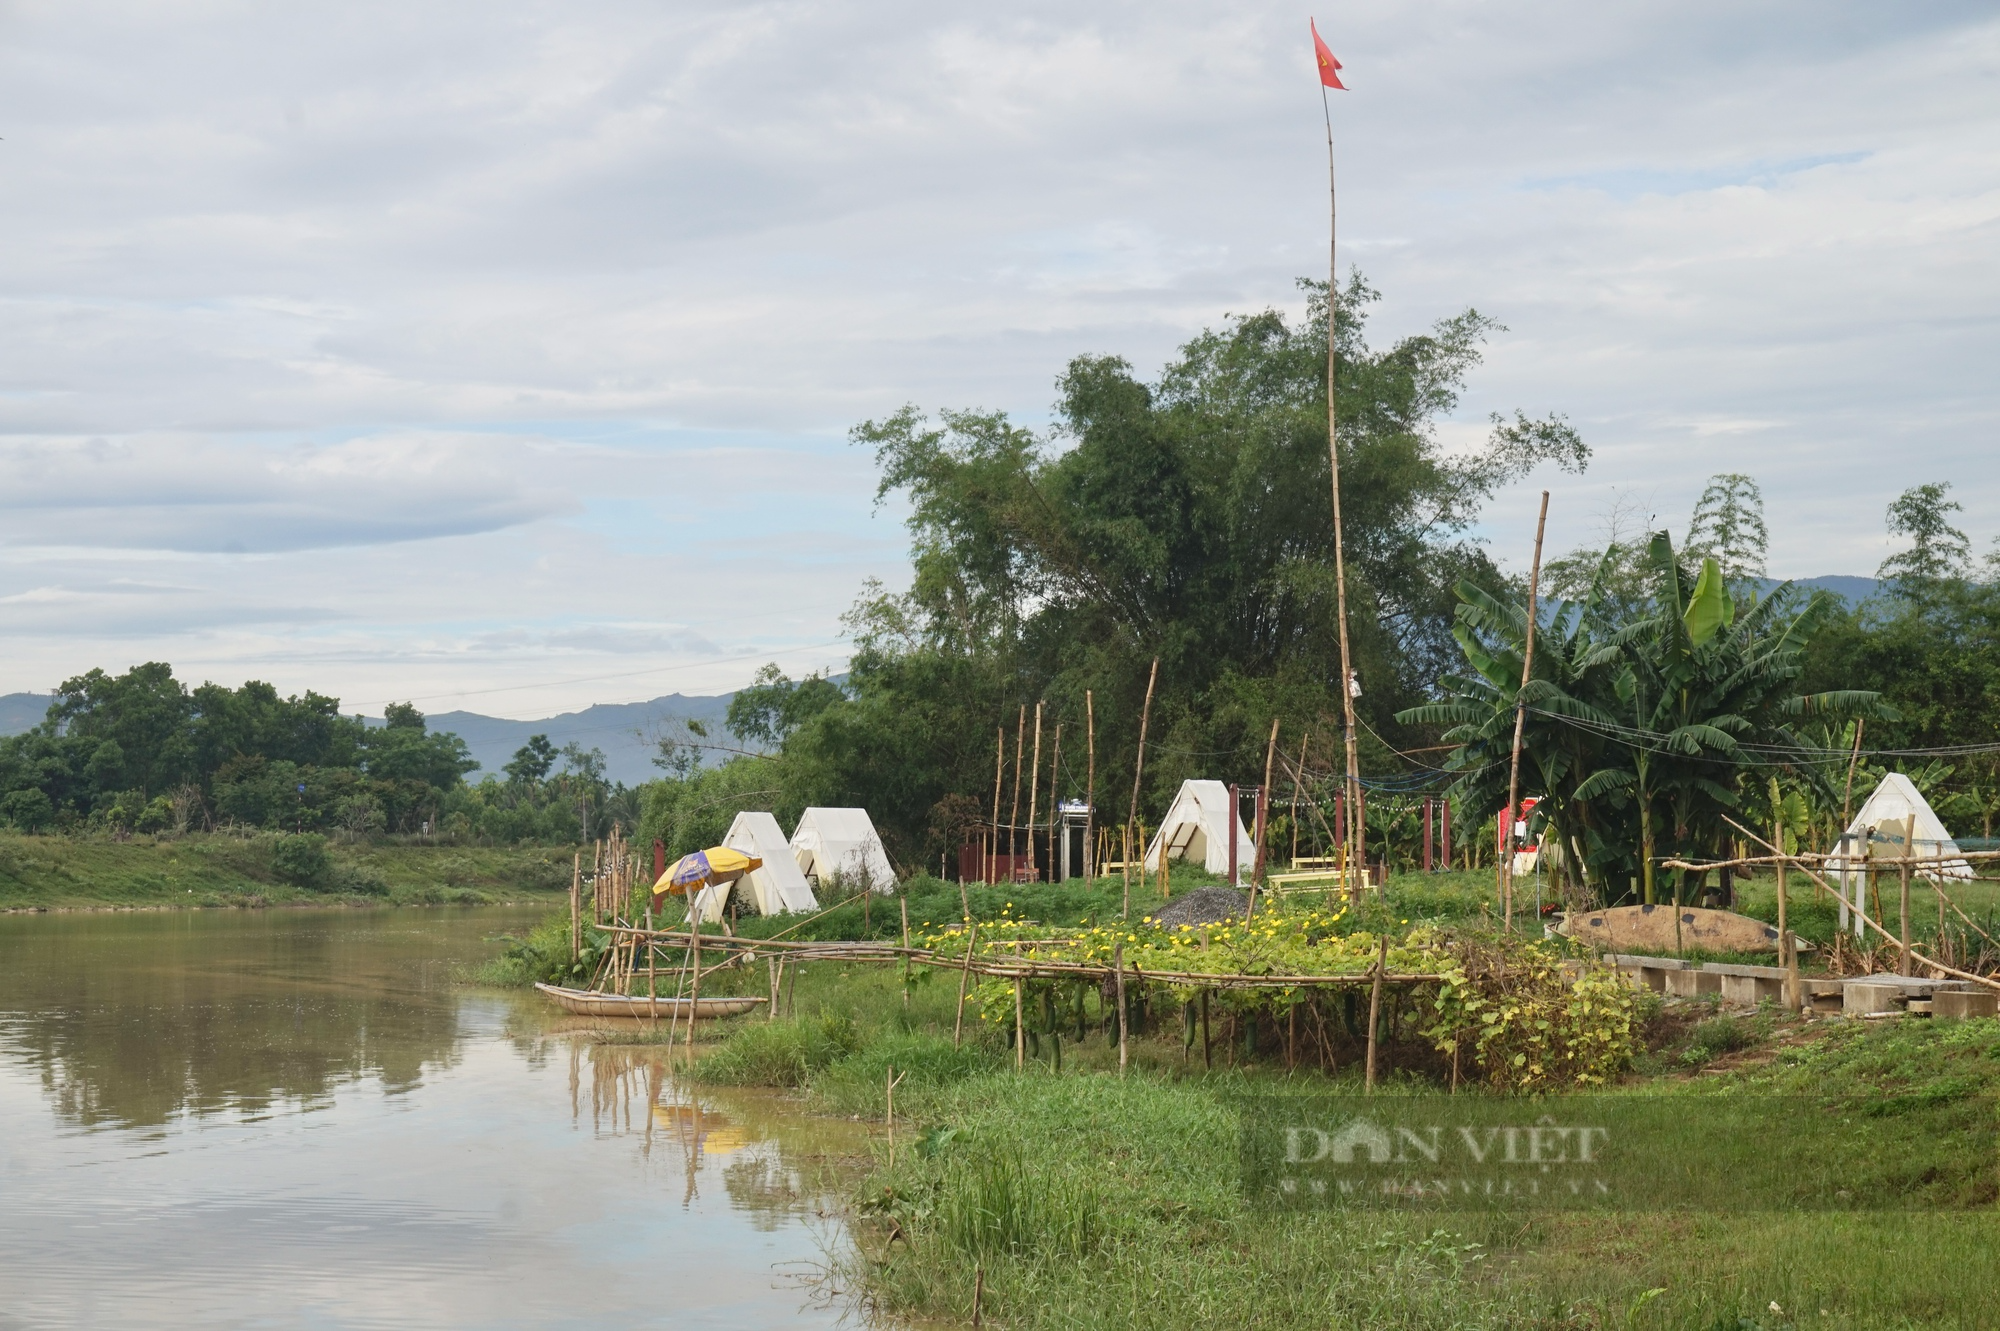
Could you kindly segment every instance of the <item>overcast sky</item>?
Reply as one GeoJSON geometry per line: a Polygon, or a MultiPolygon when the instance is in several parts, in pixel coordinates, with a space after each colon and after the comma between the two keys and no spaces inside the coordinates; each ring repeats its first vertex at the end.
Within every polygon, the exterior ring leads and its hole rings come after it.
{"type": "MultiPolygon", "coordinates": [[[[164,658],[186,678],[318,688],[372,713],[392,698],[529,718],[593,703],[735,688],[768,658],[795,670],[841,662],[838,617],[868,578],[906,579],[899,513],[874,511],[871,457],[844,442],[849,426],[902,405],[992,407],[1044,421],[1061,365],[1077,352],[1118,353],[1148,372],[1225,313],[1295,305],[1294,277],[1325,272],[1324,133],[1304,9],[1274,4],[615,3],[10,2],[0,14],[0,690],[49,689],[72,672],[164,658]]],[[[1679,526],[1709,473],[1749,471],[1768,494],[1776,575],[1870,573],[1887,551],[1881,510],[1905,486],[1949,479],[1981,548],[2000,530],[2000,11],[1986,3],[1379,2],[1317,12],[1353,90],[1336,96],[1343,252],[1384,294],[1374,333],[1391,338],[1472,304],[1506,324],[1447,438],[1475,442],[1488,411],[1566,412],[1597,451],[1586,477],[1537,476],[1499,494],[1485,531],[1503,562],[1524,565],[1539,485],[1552,487],[1551,547],[1594,540],[1614,506],[1679,526]]]]}

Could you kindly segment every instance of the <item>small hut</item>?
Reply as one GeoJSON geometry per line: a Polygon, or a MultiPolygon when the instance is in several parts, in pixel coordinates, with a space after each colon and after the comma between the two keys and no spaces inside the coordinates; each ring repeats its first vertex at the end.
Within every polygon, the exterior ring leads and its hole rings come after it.
{"type": "Polygon", "coordinates": [[[1166,816],[1145,852],[1144,867],[1149,873],[1158,871],[1161,855],[1202,864],[1207,872],[1226,877],[1229,872],[1229,831],[1233,821],[1236,829],[1236,853],[1239,879],[1254,872],[1256,856],[1254,842],[1236,810],[1231,809],[1228,787],[1217,780],[1185,780],[1166,816]]]}
{"type": "Polygon", "coordinates": [[[705,922],[717,922],[725,915],[731,891],[739,905],[763,916],[818,909],[818,902],[775,817],[768,812],[739,812],[720,844],[762,861],[762,866],[749,872],[726,890],[717,886],[701,891],[696,906],[705,922]]]}
{"type": "Polygon", "coordinates": [[[1865,908],[1868,861],[1872,858],[1936,857],[1939,863],[1915,869],[1918,875],[1936,880],[1973,878],[1975,874],[1940,819],[1911,780],[1903,773],[1891,773],[1882,780],[1850,823],[1825,868],[1842,876],[1841,926],[1862,933],[1865,927],[1854,912],[1865,908]]]}
{"type": "Polygon", "coordinates": [[[835,876],[857,887],[864,885],[880,894],[893,894],[897,877],[881,840],[865,808],[812,807],[805,810],[789,842],[798,867],[809,883],[823,889],[835,876]]]}

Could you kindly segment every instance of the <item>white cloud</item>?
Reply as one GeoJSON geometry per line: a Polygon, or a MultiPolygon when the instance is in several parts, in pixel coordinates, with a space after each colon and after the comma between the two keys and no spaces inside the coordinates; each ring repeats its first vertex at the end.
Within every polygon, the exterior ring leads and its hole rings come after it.
{"type": "MultiPolygon", "coordinates": [[[[825,641],[864,576],[900,576],[896,510],[875,518],[869,458],[839,441],[850,424],[910,401],[1045,415],[1062,362],[1081,351],[1122,354],[1144,369],[1226,312],[1297,303],[1291,279],[1324,266],[1324,144],[1301,14],[1278,5],[1018,5],[986,13],[893,3],[249,6],[81,2],[0,13],[0,624],[11,644],[0,688],[45,688],[64,672],[148,655],[371,697],[602,674],[651,652],[664,668],[825,641]],[[724,632],[703,625],[777,604],[810,608],[724,632]]],[[[1978,539],[1995,529],[2000,192],[2000,23],[1981,5],[1403,2],[1324,23],[1355,90],[1334,100],[1342,173],[1342,249],[1383,291],[1381,338],[1473,304],[1508,324],[1445,439],[1475,440],[1488,410],[1567,411],[1600,452],[1587,478],[1553,478],[1555,544],[1590,539],[1607,494],[1644,492],[1676,526],[1711,471],[1751,471],[1771,496],[1775,570],[1867,573],[1881,556],[1881,507],[1905,484],[1952,479],[1978,539]]],[[[1535,501],[1507,492],[1487,525],[1501,555],[1525,554],[1535,501]]],[[[508,697],[521,716],[602,697],[583,683],[508,697]]],[[[706,688],[748,673],[724,661],[706,688]]]]}

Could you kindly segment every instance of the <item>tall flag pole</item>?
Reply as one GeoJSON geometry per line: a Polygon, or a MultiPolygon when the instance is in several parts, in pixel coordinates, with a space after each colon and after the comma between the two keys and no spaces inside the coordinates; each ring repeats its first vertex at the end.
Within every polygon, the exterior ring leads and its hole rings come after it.
{"type": "Polygon", "coordinates": [[[1365,870],[1365,807],[1361,797],[1354,701],[1354,681],[1349,640],[1344,565],[1344,547],[1337,438],[1336,375],[1337,351],[1336,316],[1338,293],[1337,252],[1337,196],[1328,89],[1346,90],[1337,73],[1342,67],[1317,32],[1316,23],[1309,21],[1322,91],[1323,114],[1326,124],[1329,170],[1329,258],[1327,376],[1328,437],[1335,546],[1337,596],[1345,747],[1349,847],[1348,868],[1365,870]]]}

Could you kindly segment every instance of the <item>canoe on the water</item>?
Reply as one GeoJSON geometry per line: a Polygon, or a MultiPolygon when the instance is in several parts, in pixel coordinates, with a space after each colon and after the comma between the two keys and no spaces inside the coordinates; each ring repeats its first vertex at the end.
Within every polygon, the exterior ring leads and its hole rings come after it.
{"type": "Polygon", "coordinates": [[[660,997],[656,999],[571,989],[538,982],[534,987],[551,998],[567,1012],[583,1016],[645,1019],[652,1017],[669,1020],[687,1016],[691,1006],[696,1017],[702,1019],[739,1015],[767,1002],[766,997],[704,997],[693,1003],[683,997],[660,997]]]}

